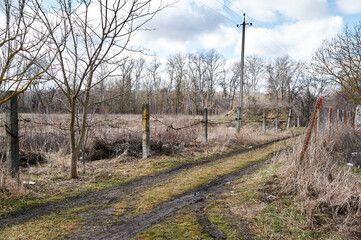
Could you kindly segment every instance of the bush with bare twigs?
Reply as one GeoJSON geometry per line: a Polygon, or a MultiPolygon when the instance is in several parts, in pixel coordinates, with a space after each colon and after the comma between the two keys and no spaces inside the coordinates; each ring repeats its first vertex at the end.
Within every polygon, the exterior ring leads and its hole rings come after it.
{"type": "Polygon", "coordinates": [[[300,199],[302,203],[302,210],[305,214],[309,224],[312,226],[327,229],[336,229],[340,232],[349,236],[361,236],[361,179],[355,172],[353,167],[346,166],[345,159],[355,149],[360,149],[361,137],[350,128],[345,127],[343,131],[339,131],[330,137],[326,134],[319,136],[318,141],[312,140],[302,162],[299,162],[301,149],[304,141],[300,140],[294,144],[294,148],[288,157],[291,162],[284,172],[284,185],[286,192],[297,195],[300,199]]]}
{"type": "MultiPolygon", "coordinates": [[[[117,139],[110,141],[106,139],[100,138],[95,139],[86,150],[86,161],[93,161],[115,157],[119,155],[124,155],[132,157],[141,157],[142,151],[142,140],[140,134],[135,134],[131,135],[118,136],[117,139]]],[[[180,131],[171,129],[157,128],[152,131],[150,145],[152,155],[172,155],[181,152],[185,148],[196,144],[197,132],[194,128],[184,129],[180,131]]]]}

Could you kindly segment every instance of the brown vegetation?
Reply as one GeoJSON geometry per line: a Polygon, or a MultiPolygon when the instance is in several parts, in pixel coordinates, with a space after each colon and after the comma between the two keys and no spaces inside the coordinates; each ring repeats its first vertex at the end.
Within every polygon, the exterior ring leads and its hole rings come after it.
{"type": "Polygon", "coordinates": [[[329,140],[327,134],[322,135],[317,144],[313,140],[302,162],[299,162],[301,149],[303,143],[301,140],[295,145],[293,150],[288,157],[291,161],[290,165],[286,169],[283,175],[284,181],[284,191],[290,194],[296,194],[302,203],[302,210],[306,216],[309,224],[313,227],[325,230],[330,229],[336,229],[345,235],[361,237],[361,231],[360,223],[361,215],[361,182],[359,177],[355,176],[355,171],[358,172],[355,167],[344,166],[350,161],[349,157],[352,151],[360,149],[361,145],[361,136],[357,134],[349,126],[344,126],[343,130],[337,131],[329,140]]]}
{"type": "MultiPolygon", "coordinates": [[[[92,117],[83,158],[87,161],[78,163],[80,178],[76,180],[69,180],[68,176],[70,153],[63,123],[67,120],[67,115],[56,114],[46,115],[39,115],[23,114],[21,119],[28,119],[20,122],[20,139],[22,151],[27,154],[24,163],[20,169],[20,182],[12,181],[5,177],[5,162],[0,163],[2,181],[1,188],[2,193],[0,200],[5,208],[10,206],[12,201],[34,200],[41,202],[50,197],[56,198],[69,196],[77,192],[94,189],[103,186],[111,186],[143,176],[168,169],[187,162],[198,156],[204,156],[233,149],[246,148],[291,134],[290,132],[269,130],[265,133],[261,132],[259,123],[254,122],[242,128],[241,134],[236,134],[234,123],[224,120],[225,124],[210,124],[208,131],[209,144],[205,146],[201,144],[201,124],[180,130],[174,130],[184,126],[190,126],[195,122],[200,122],[200,117],[180,115],[176,116],[156,116],[161,122],[151,119],[151,157],[146,160],[141,160],[141,115],[96,115],[92,117]],[[34,185],[27,184],[30,180],[34,185]],[[168,127],[172,125],[175,129],[168,127]]],[[[222,122],[218,116],[211,116],[210,120],[214,122],[222,122]]],[[[2,128],[0,135],[5,133],[2,128]]]]}

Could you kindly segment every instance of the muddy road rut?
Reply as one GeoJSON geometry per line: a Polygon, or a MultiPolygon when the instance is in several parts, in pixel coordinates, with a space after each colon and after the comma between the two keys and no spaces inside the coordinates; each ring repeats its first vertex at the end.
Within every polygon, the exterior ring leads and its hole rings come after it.
{"type": "Polygon", "coordinates": [[[128,239],[134,237],[140,232],[174,214],[179,210],[187,206],[191,206],[197,214],[197,218],[199,223],[202,227],[212,238],[219,239],[226,239],[226,237],[216,226],[212,225],[200,209],[201,203],[207,195],[212,192],[222,191],[223,186],[230,182],[254,171],[267,163],[267,160],[252,163],[241,169],[219,177],[205,184],[201,184],[192,190],[184,192],[166,201],[156,205],[152,210],[138,216],[126,215],[116,222],[111,221],[113,211],[107,211],[112,203],[116,202],[120,199],[125,199],[134,192],[144,190],[173,177],[177,174],[188,171],[193,168],[239,155],[258,150],[278,142],[285,141],[291,137],[286,137],[273,141],[259,145],[249,149],[241,149],[234,152],[196,162],[184,164],[167,171],[151,176],[142,177],[138,179],[123,185],[114,188],[99,190],[63,200],[58,202],[52,202],[45,205],[34,207],[25,211],[15,213],[7,217],[0,218],[0,230],[5,228],[23,223],[41,216],[80,206],[95,204],[99,204],[100,207],[89,210],[83,217],[85,222],[83,228],[74,234],[69,235],[66,239],[128,239]],[[99,217],[99,221],[95,224],[88,223],[95,217],[99,217]]]}

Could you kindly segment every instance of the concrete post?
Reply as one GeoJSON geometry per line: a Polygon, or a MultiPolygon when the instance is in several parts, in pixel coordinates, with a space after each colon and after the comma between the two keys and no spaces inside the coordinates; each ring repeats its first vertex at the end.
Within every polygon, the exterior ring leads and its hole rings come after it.
{"type": "Polygon", "coordinates": [[[241,107],[237,107],[237,115],[236,130],[239,134],[240,132],[241,123],[242,117],[242,109],[241,107]]]}
{"type": "Polygon", "coordinates": [[[332,113],[333,109],[331,105],[329,108],[329,134],[328,136],[329,140],[331,136],[331,132],[332,128],[331,130],[332,126],[332,113]]]}
{"type": "Polygon", "coordinates": [[[265,134],[266,130],[266,111],[267,110],[263,109],[262,124],[262,130],[265,134]]]}
{"type": "MultiPolygon", "coordinates": [[[[5,124],[6,131],[7,146],[6,150],[8,169],[8,171],[12,178],[19,178],[19,147],[18,124],[18,112],[17,95],[16,95],[6,102],[6,126],[5,124]]],[[[13,92],[12,91],[8,93],[10,96],[13,92]]]]}
{"type": "Polygon", "coordinates": [[[300,126],[300,115],[298,112],[297,117],[297,128],[301,127],[300,126]]]}
{"type": "Polygon", "coordinates": [[[150,135],[149,110],[149,104],[143,104],[142,109],[142,113],[143,113],[142,117],[143,123],[142,142],[142,147],[143,159],[147,158],[150,154],[150,135]]]}
{"type": "Polygon", "coordinates": [[[202,142],[203,144],[207,144],[208,140],[207,126],[208,124],[208,113],[207,108],[204,108],[203,111],[202,128],[202,142]]]}
{"type": "Polygon", "coordinates": [[[280,110],[276,109],[275,126],[276,131],[278,131],[279,125],[278,127],[279,123],[279,111],[280,110]]]}
{"type": "Polygon", "coordinates": [[[290,127],[290,125],[292,114],[292,109],[289,109],[288,119],[287,124],[287,131],[290,127]]]}

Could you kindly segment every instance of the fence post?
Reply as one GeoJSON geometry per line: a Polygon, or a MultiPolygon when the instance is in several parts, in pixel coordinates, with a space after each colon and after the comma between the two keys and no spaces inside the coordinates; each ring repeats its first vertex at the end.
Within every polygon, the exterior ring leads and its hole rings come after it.
{"type": "Polygon", "coordinates": [[[279,113],[278,109],[276,109],[276,113],[275,126],[276,131],[278,131],[279,118],[278,117],[279,113]]]}
{"type": "Polygon", "coordinates": [[[317,114],[316,113],[321,107],[323,99],[324,98],[318,98],[316,103],[314,113],[313,113],[311,121],[309,126],[308,129],[305,139],[303,147],[301,152],[300,159],[300,163],[302,162],[304,155],[307,150],[309,141],[312,133],[312,130],[314,126],[315,119],[317,114]]]}
{"type": "Polygon", "coordinates": [[[301,127],[300,126],[300,115],[298,112],[297,117],[297,128],[301,127]]]}
{"type": "Polygon", "coordinates": [[[287,131],[290,127],[290,125],[292,113],[292,109],[289,109],[288,119],[287,124],[287,131]]]}
{"type": "Polygon", "coordinates": [[[336,112],[336,131],[338,131],[339,117],[339,109],[337,109],[336,112]]]}
{"type": "Polygon", "coordinates": [[[333,109],[331,105],[329,108],[329,137],[328,135],[329,141],[331,136],[332,121],[332,113],[333,109]]]}
{"type": "Polygon", "coordinates": [[[319,123],[320,121],[320,109],[321,109],[320,107],[317,111],[316,116],[316,121],[315,136],[315,142],[317,142],[318,138],[319,123]]]}
{"type": "Polygon", "coordinates": [[[202,142],[203,144],[207,144],[208,140],[207,126],[208,124],[208,112],[207,108],[204,108],[203,111],[202,129],[202,142]]]}
{"type": "MultiPolygon", "coordinates": [[[[19,178],[19,147],[18,124],[18,113],[17,94],[11,98],[11,99],[7,101],[6,106],[6,126],[5,124],[7,142],[6,155],[7,157],[8,171],[12,178],[19,178]]],[[[8,94],[10,95],[14,93],[11,90],[8,94]]]]}
{"type": "Polygon", "coordinates": [[[142,109],[143,130],[142,135],[142,153],[143,159],[147,158],[150,154],[150,135],[149,110],[149,104],[143,104],[142,109]]]}
{"type": "Polygon", "coordinates": [[[236,130],[239,134],[240,133],[241,121],[242,118],[241,111],[242,113],[241,109],[242,111],[241,107],[237,107],[237,117],[236,121],[237,119],[236,126],[236,130]]]}
{"type": "Polygon", "coordinates": [[[262,130],[265,134],[266,130],[266,111],[267,110],[263,109],[262,122],[262,130]]]}
{"type": "Polygon", "coordinates": [[[345,114],[345,125],[348,125],[348,111],[346,111],[345,114]]]}

